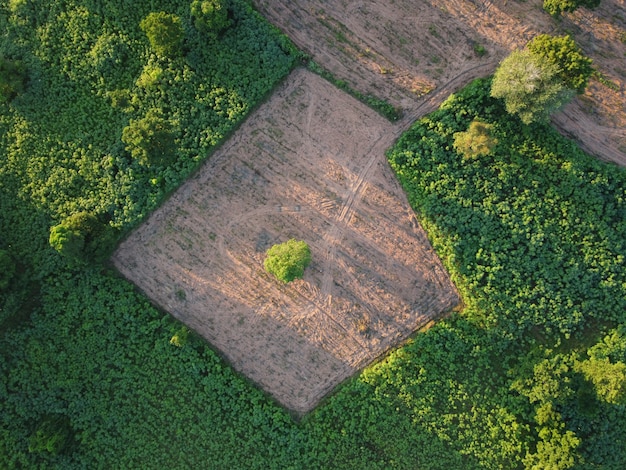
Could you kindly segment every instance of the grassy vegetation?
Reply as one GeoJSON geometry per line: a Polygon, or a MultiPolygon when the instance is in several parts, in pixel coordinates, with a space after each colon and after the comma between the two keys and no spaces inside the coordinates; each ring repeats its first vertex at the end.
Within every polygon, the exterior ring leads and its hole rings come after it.
{"type": "Polygon", "coordinates": [[[463,295],[465,311],[441,322],[347,383],[314,412],[298,422],[230,368],[213,350],[103,266],[71,264],[49,245],[50,227],[67,224],[73,214],[89,212],[120,234],[136,225],[168,192],[179,184],[293,66],[298,54],[242,0],[230,2],[232,24],[217,37],[204,37],[192,24],[189,1],[163,1],[158,8],[181,18],[184,32],[181,57],[155,57],[139,24],[151,11],[149,2],[58,1],[14,1],[0,5],[1,53],[29,77],[0,104],[0,245],[3,266],[12,266],[12,275],[0,283],[0,461],[2,468],[331,468],[336,469],[537,468],[619,468],[626,460],[626,410],[623,379],[626,360],[626,176],[623,170],[597,162],[546,126],[526,126],[506,114],[501,103],[489,97],[489,81],[478,81],[445,102],[440,110],[417,123],[389,153],[389,158],[434,244],[463,295]],[[143,165],[122,143],[123,129],[133,120],[142,120],[151,109],[159,109],[164,118],[177,123],[174,158],[167,164],[143,165]],[[497,143],[489,154],[466,160],[454,150],[454,134],[467,131],[474,120],[488,124],[497,143]]]}

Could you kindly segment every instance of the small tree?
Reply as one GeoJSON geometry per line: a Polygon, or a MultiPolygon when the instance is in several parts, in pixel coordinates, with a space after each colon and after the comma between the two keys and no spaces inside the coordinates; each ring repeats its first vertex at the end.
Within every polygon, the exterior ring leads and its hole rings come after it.
{"type": "Polygon", "coordinates": [[[454,148],[466,158],[472,158],[490,154],[498,143],[498,139],[492,136],[492,131],[493,125],[477,120],[475,120],[470,123],[468,130],[464,132],[459,132],[454,134],[454,148]]]}
{"type": "Polygon", "coordinates": [[[544,0],[543,5],[543,9],[555,18],[559,18],[563,12],[572,12],[581,6],[592,9],[600,5],[600,0],[544,0]]]}
{"type": "Polygon", "coordinates": [[[23,90],[26,77],[26,70],[22,62],[6,59],[0,56],[0,103],[9,101],[23,90]]]}
{"type": "Polygon", "coordinates": [[[112,245],[113,241],[113,232],[95,216],[87,212],[83,211],[75,214],[67,218],[61,223],[51,228],[49,242],[51,246],[63,256],[74,262],[83,262],[93,260],[98,260],[104,256],[112,245]]]}
{"type": "Polygon", "coordinates": [[[304,270],[309,264],[311,260],[311,255],[309,246],[303,241],[299,241],[291,239],[286,242],[275,245],[268,249],[264,263],[265,270],[286,284],[294,279],[303,277],[304,270]]]}
{"type": "Polygon", "coordinates": [[[215,37],[231,25],[231,21],[228,16],[228,2],[225,0],[194,0],[191,4],[191,14],[194,19],[194,26],[200,31],[215,37]]]}
{"type": "Polygon", "coordinates": [[[145,166],[154,165],[166,164],[174,158],[176,148],[175,145],[175,134],[176,126],[168,120],[164,119],[160,110],[154,109],[150,109],[144,118],[137,120],[131,120],[128,126],[123,129],[122,134],[122,140],[126,145],[126,149],[130,152],[133,157],[138,159],[145,166]]]}
{"type": "Polygon", "coordinates": [[[557,68],[557,75],[562,81],[566,87],[576,91],[579,95],[583,93],[587,85],[589,79],[593,73],[592,60],[584,55],[581,49],[569,35],[554,37],[546,34],[542,34],[537,36],[527,44],[528,50],[542,62],[546,62],[551,64],[557,68]]]}
{"type": "Polygon", "coordinates": [[[0,291],[1,291],[7,288],[15,273],[15,265],[14,261],[8,251],[4,250],[0,250],[0,291]]]}
{"type": "Polygon", "coordinates": [[[557,67],[552,63],[540,61],[536,55],[526,49],[519,51],[515,51],[502,61],[495,73],[492,81],[491,96],[503,99],[508,113],[517,114],[524,123],[528,124],[532,122],[544,122],[548,120],[551,114],[570,101],[575,93],[566,87],[559,77],[557,67]]]}
{"type": "Polygon", "coordinates": [[[145,33],[150,43],[156,54],[162,57],[171,57],[179,54],[181,50],[184,33],[181,19],[177,16],[173,14],[169,14],[161,11],[162,12],[152,12],[140,22],[140,27],[145,33]]]}

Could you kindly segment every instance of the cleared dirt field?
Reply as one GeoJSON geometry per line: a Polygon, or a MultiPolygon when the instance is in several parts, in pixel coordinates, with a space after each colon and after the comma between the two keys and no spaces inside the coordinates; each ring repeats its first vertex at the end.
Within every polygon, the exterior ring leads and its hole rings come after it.
{"type": "Polygon", "coordinates": [[[259,11],[287,34],[318,63],[357,90],[385,99],[404,110],[405,117],[400,125],[406,127],[417,118],[436,108],[444,98],[476,77],[492,74],[498,63],[513,49],[522,47],[537,34],[544,33],[559,35],[570,33],[593,62],[610,86],[593,79],[587,92],[554,117],[554,123],[564,133],[577,140],[586,150],[602,159],[626,165],[626,11],[624,0],[602,0],[602,6],[593,11],[582,8],[572,14],[566,13],[559,23],[542,10],[542,0],[419,0],[368,1],[326,0],[253,0],[259,11]],[[483,56],[479,55],[481,45],[486,52],[483,56]]]}
{"type": "Polygon", "coordinates": [[[321,78],[304,70],[295,70],[269,101],[252,114],[240,129],[211,159],[119,247],[113,258],[114,265],[151,298],[218,348],[235,368],[255,381],[285,406],[301,414],[311,409],[336,385],[410,335],[413,331],[455,307],[460,299],[418,223],[383,155],[401,130],[321,78]],[[272,278],[263,269],[264,253],[271,245],[291,238],[303,239],[311,246],[312,260],[303,279],[284,285],[272,278]]]}

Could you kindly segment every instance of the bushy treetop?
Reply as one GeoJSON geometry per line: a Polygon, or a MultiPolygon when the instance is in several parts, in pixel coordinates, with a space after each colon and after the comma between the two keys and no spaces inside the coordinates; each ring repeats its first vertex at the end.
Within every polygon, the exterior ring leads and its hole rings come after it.
{"type": "Polygon", "coordinates": [[[522,122],[528,124],[532,122],[546,122],[552,113],[559,109],[572,98],[573,92],[565,86],[558,76],[558,68],[550,62],[542,61],[528,49],[513,52],[503,60],[494,75],[492,83],[491,96],[504,100],[506,109],[509,113],[518,115],[522,122]]]}
{"type": "Polygon", "coordinates": [[[310,249],[306,242],[291,239],[286,242],[272,246],[267,252],[264,266],[266,270],[284,283],[288,283],[297,278],[301,278],[304,274],[304,270],[309,264],[311,260],[311,256],[310,249]]]}
{"type": "Polygon", "coordinates": [[[553,65],[557,68],[557,75],[563,82],[565,86],[575,91],[579,94],[583,93],[594,70],[592,66],[592,60],[585,55],[581,49],[569,35],[556,37],[545,34],[540,34],[528,43],[527,47],[530,52],[543,62],[549,63],[553,65]]]}
{"type": "Polygon", "coordinates": [[[228,7],[229,5],[227,0],[194,0],[191,4],[191,14],[194,20],[194,25],[198,30],[215,37],[221,32],[226,29],[231,25],[231,21],[228,16],[228,7]]]}
{"type": "Polygon", "coordinates": [[[181,50],[184,33],[181,20],[178,16],[161,11],[162,12],[152,12],[140,22],[140,27],[146,34],[151,46],[158,56],[169,57],[177,55],[181,50]]]}

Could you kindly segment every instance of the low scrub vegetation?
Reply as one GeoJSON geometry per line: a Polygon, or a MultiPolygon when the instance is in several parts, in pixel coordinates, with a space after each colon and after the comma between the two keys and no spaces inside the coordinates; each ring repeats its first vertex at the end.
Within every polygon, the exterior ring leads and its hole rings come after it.
{"type": "Polygon", "coordinates": [[[288,41],[260,19],[246,0],[230,0],[231,25],[210,41],[190,21],[190,1],[160,1],[159,10],[180,17],[184,36],[180,57],[156,55],[138,24],[153,11],[148,1],[6,1],[0,8],[1,56],[10,57],[19,74],[0,104],[0,266],[9,266],[0,280],[0,462],[6,468],[333,468],[337,469],[442,468],[621,468],[626,460],[626,376],[626,177],[623,170],[596,161],[544,124],[525,125],[490,94],[490,80],[479,80],[446,101],[439,111],[419,121],[387,155],[434,245],[463,295],[466,310],[441,322],[345,384],[319,408],[299,422],[235,372],[206,343],[155,307],[125,280],[93,263],[71,264],[53,248],[66,246],[51,239],[51,227],[65,226],[81,250],[92,245],[94,219],[112,229],[129,230],[183,180],[292,67],[297,55],[288,41]],[[147,166],[125,146],[122,129],[145,117],[151,109],[159,109],[175,123],[173,158],[147,166]],[[454,146],[455,134],[468,132],[473,121],[485,123],[496,146],[472,159],[464,158],[454,146]]]}

